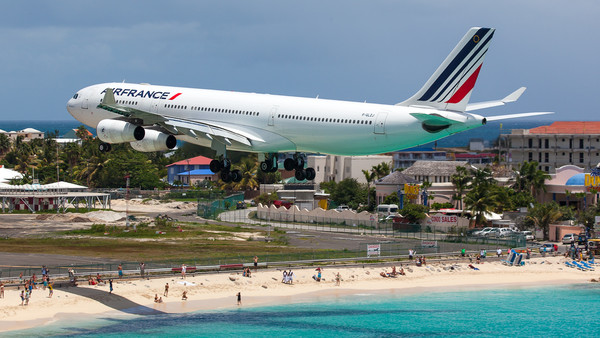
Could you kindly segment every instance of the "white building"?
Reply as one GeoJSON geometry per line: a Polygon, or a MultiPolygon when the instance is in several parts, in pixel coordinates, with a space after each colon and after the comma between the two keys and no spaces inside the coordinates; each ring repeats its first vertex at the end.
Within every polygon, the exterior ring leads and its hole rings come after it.
{"type": "Polygon", "coordinates": [[[314,168],[316,173],[315,182],[318,184],[322,182],[334,181],[339,182],[347,178],[354,178],[360,183],[367,183],[367,182],[362,170],[370,171],[372,167],[386,162],[391,168],[393,159],[392,156],[380,155],[357,156],[312,155],[307,157],[308,167],[314,168]]]}

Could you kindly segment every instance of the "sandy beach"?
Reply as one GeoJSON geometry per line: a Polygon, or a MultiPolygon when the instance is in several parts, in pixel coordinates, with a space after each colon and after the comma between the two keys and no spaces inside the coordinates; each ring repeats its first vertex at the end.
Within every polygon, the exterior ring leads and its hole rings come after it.
{"type": "Polygon", "coordinates": [[[498,262],[487,262],[473,265],[480,269],[476,271],[468,267],[468,262],[449,262],[431,263],[423,267],[405,266],[406,275],[395,278],[383,278],[380,272],[391,272],[391,266],[337,267],[323,267],[321,283],[311,277],[316,274],[314,267],[293,269],[295,278],[292,285],[282,283],[282,270],[260,269],[249,278],[242,276],[241,272],[225,272],[187,276],[185,280],[179,275],[148,279],[113,280],[114,292],[110,295],[108,284],[91,286],[82,281],[78,287],[60,288],[56,289],[52,298],[48,298],[48,290],[37,289],[33,292],[28,306],[21,306],[20,291],[14,288],[6,289],[4,298],[0,299],[0,332],[29,328],[72,317],[88,319],[123,315],[163,313],[178,313],[205,310],[223,309],[237,307],[236,294],[241,291],[243,307],[300,302],[323,299],[323,297],[347,297],[357,293],[408,293],[483,289],[481,288],[535,286],[580,283],[588,283],[591,279],[600,277],[596,272],[585,272],[566,267],[563,257],[538,257],[527,261],[526,265],[519,267],[506,266],[498,262]],[[341,274],[340,286],[335,285],[335,273],[341,274]],[[166,282],[170,284],[168,296],[163,295],[166,282]],[[162,298],[162,303],[154,303],[155,294],[162,298]],[[182,300],[183,291],[187,291],[188,300],[182,300]]]}

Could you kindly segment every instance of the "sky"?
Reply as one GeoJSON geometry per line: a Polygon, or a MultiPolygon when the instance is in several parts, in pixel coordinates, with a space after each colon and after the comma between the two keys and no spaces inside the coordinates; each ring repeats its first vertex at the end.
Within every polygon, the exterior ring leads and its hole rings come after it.
{"type": "Polygon", "coordinates": [[[269,0],[247,1],[121,1],[27,1],[4,2],[0,16],[1,67],[0,96],[3,103],[0,120],[72,120],[66,109],[66,102],[76,91],[88,85],[117,81],[287,95],[390,104],[401,102],[418,91],[470,27],[494,27],[496,31],[470,102],[500,99],[523,85],[529,87],[517,103],[476,112],[484,116],[539,111],[554,111],[551,120],[600,121],[595,103],[600,75],[598,57],[600,46],[600,0],[464,1],[390,0],[288,1],[269,0]]]}

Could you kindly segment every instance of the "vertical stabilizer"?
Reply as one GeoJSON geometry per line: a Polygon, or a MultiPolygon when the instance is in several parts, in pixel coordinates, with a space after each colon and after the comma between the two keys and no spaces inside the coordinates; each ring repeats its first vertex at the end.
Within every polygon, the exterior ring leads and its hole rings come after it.
{"type": "Polygon", "coordinates": [[[470,29],[426,83],[416,94],[407,100],[396,105],[405,106],[424,106],[442,110],[465,111],[466,107],[475,84],[495,29],[491,28],[479,28],[475,27],[470,29]]]}

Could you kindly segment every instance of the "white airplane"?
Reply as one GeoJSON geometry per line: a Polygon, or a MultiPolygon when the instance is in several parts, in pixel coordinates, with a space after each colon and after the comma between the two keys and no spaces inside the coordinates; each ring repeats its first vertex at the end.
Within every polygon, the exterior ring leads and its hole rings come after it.
{"type": "Polygon", "coordinates": [[[227,150],[258,152],[262,171],[277,171],[277,153],[295,153],[283,162],[286,170],[295,170],[296,179],[315,179],[314,168],[304,169],[304,153],[313,153],[341,155],[360,155],[377,154],[399,150],[431,142],[456,133],[482,126],[488,121],[546,114],[551,113],[539,112],[487,117],[469,113],[474,110],[497,106],[516,101],[524,91],[524,86],[500,100],[469,104],[469,100],[495,29],[487,28],[471,28],[421,89],[409,99],[395,105],[390,105],[261,94],[124,83],[106,83],[93,85],[80,90],[67,102],[67,109],[72,116],[86,125],[95,128],[101,141],[100,150],[109,151],[111,143],[129,143],[138,151],[162,151],[174,148],[178,139],[211,148],[216,151],[216,158],[209,167],[226,182],[241,180],[241,172],[231,169],[231,163],[227,158],[227,150]]]}

